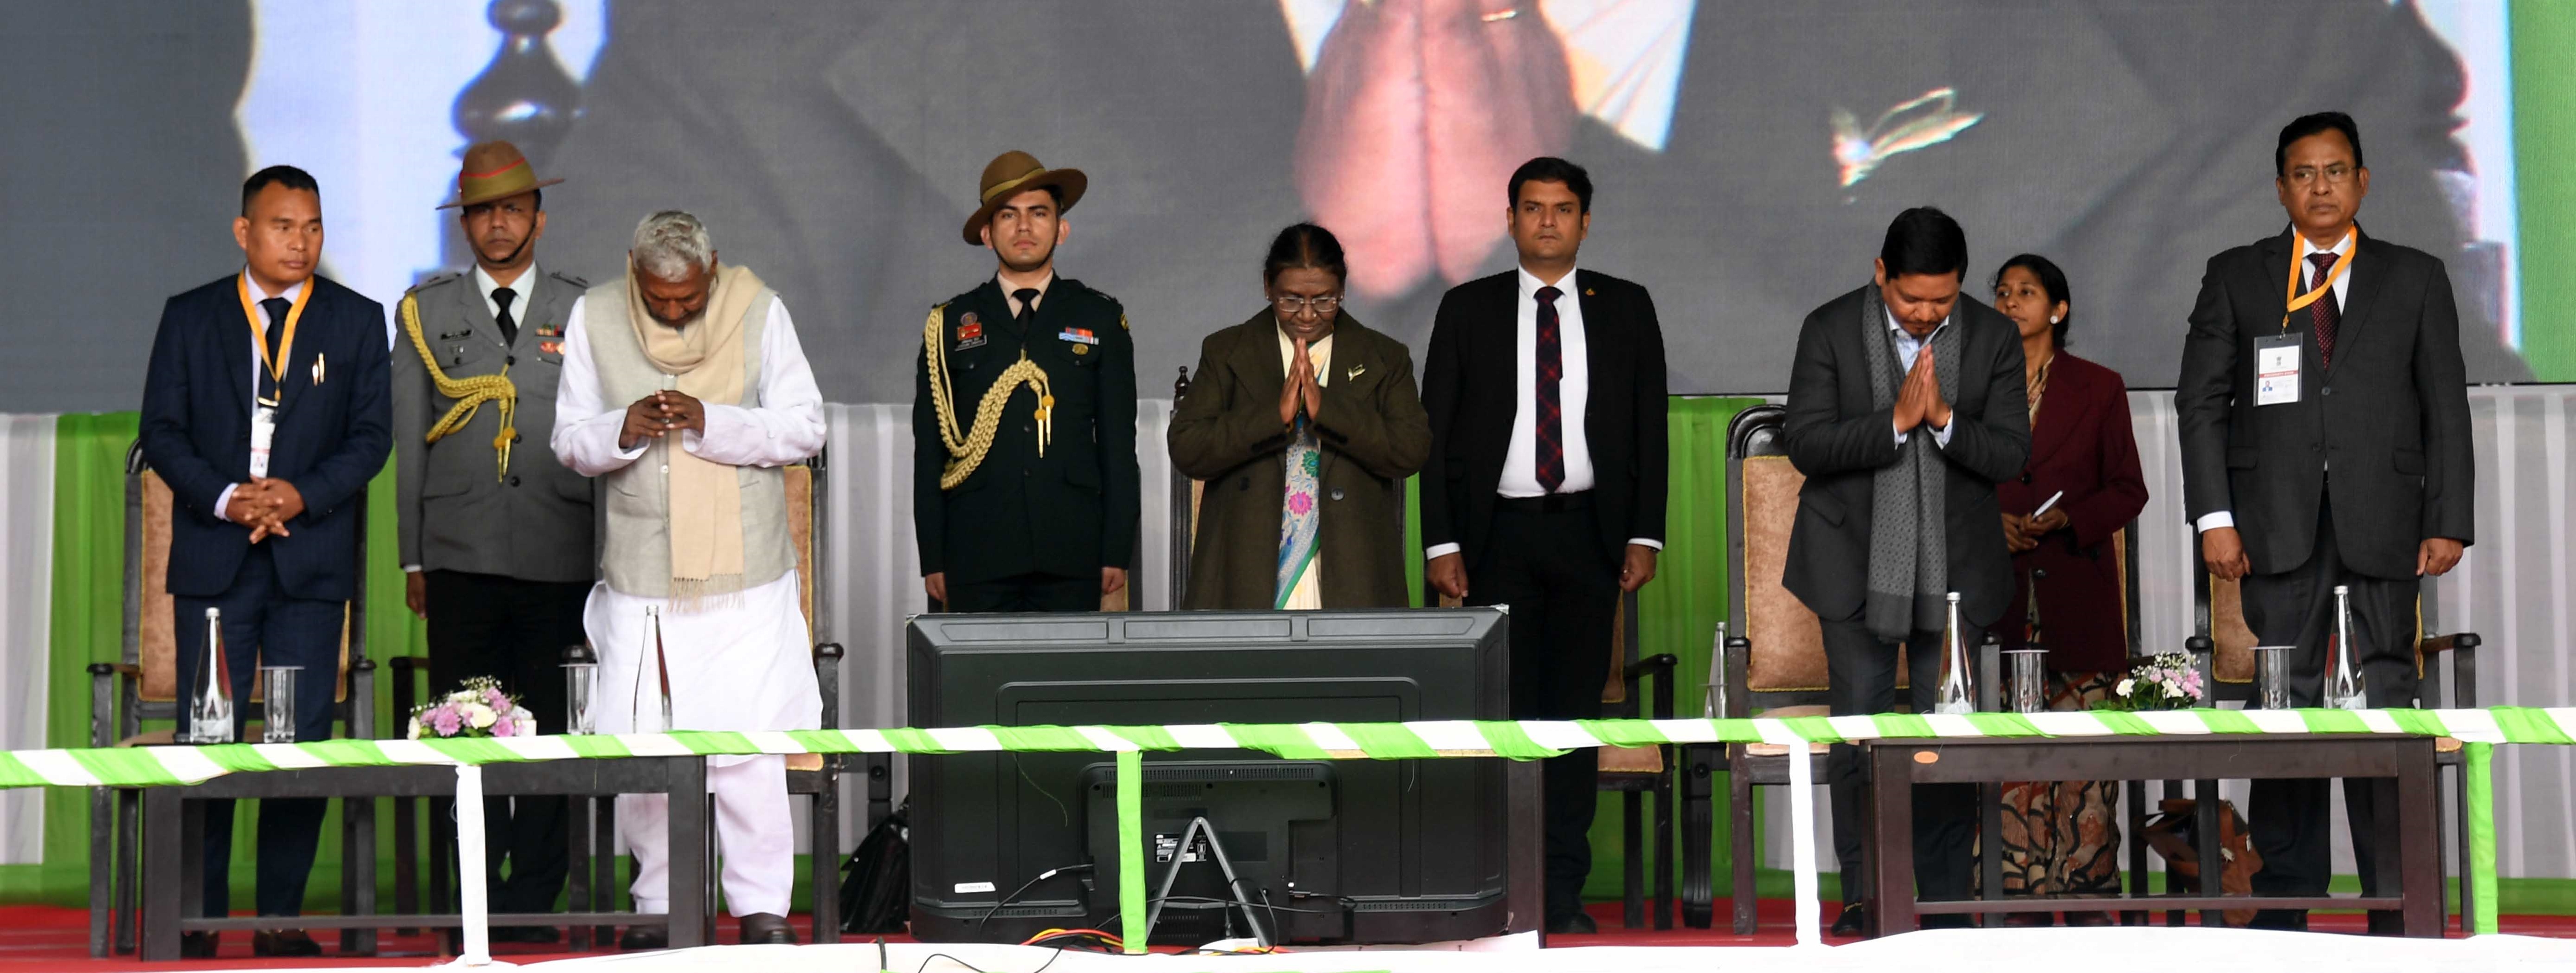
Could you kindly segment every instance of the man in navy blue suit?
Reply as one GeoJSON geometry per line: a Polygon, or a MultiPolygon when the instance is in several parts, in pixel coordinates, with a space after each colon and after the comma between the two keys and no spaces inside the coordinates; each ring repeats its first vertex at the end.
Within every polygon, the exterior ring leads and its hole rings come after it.
{"type": "MultiPolygon", "coordinates": [[[[365,525],[357,502],[368,480],[384,466],[390,448],[386,322],[381,305],[315,273],[324,237],[317,183],[299,168],[272,165],[246,179],[234,234],[246,257],[244,270],[168,299],[149,360],[140,427],[143,456],[173,492],[168,588],[175,604],[179,686],[193,686],[205,657],[206,610],[219,609],[238,738],[256,666],[296,666],[296,740],[329,739],[345,605],[361,591],[356,545],[365,525]]],[[[299,915],[326,805],[319,799],[274,799],[261,802],[256,903],[260,915],[299,915]]],[[[227,915],[232,812],[231,802],[211,802],[207,816],[204,878],[206,915],[227,915]]],[[[320,947],[303,931],[255,933],[255,956],[316,956],[320,947]]],[[[216,934],[190,933],[182,948],[189,957],[212,957],[216,934]]]]}

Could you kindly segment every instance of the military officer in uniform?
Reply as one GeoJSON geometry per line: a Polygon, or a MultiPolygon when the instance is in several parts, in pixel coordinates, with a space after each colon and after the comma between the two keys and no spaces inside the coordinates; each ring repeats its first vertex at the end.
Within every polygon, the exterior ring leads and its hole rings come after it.
{"type": "Polygon", "coordinates": [[[1139,514],[1139,472],[1133,444],[1136,397],[1132,345],[1123,309],[1114,298],[1054,273],[1053,254],[1070,228],[1061,216],[1083,197],[1088,178],[1076,169],[1047,169],[1028,153],[1011,150],[992,160],[981,176],[978,208],[962,229],[967,244],[989,247],[999,259],[996,275],[982,285],[933,308],[925,325],[914,407],[916,531],[927,593],[944,611],[1097,611],[1104,597],[1125,588],[1139,514]]]}
{"type": "MultiPolygon", "coordinates": [[[[400,553],[410,609],[426,618],[432,693],[452,691],[466,678],[491,675],[535,713],[542,732],[562,732],[566,709],[561,653],[584,640],[582,611],[595,574],[593,482],[560,464],[549,449],[568,311],[589,286],[579,278],[537,267],[534,250],[546,227],[541,188],[561,180],[539,180],[517,147],[498,141],[471,146],[464,156],[457,198],[439,208],[454,209],[477,262],[472,271],[437,275],[414,287],[399,304],[392,373],[400,553]]],[[[565,802],[557,796],[487,800],[490,905],[496,912],[550,912],[567,876],[565,802]]],[[[551,927],[494,928],[496,941],[551,942],[557,937],[551,927]]]]}

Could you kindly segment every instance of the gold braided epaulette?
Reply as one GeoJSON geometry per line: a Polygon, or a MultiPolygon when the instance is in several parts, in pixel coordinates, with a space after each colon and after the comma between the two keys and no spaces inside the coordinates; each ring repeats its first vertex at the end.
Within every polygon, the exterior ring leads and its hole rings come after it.
{"type": "Polygon", "coordinates": [[[940,488],[947,491],[964,482],[987,457],[1010,398],[1023,383],[1039,398],[1036,413],[1039,456],[1043,456],[1051,437],[1051,413],[1054,402],[1047,374],[1022,351],[1019,359],[999,375],[978,404],[970,432],[960,432],[955,413],[953,383],[947,366],[943,324],[947,303],[932,308],[924,328],[924,359],[940,437],[949,457],[942,470],[940,488]]]}
{"type": "MultiPolygon", "coordinates": [[[[399,306],[399,315],[404,329],[439,393],[456,401],[426,433],[424,443],[434,443],[467,425],[483,403],[494,402],[499,413],[500,429],[493,442],[498,458],[496,479],[506,479],[512,444],[516,437],[514,422],[517,393],[514,383],[507,377],[508,366],[505,362],[501,374],[454,379],[444,372],[424,337],[414,294],[406,293],[399,306]]],[[[420,286],[438,282],[434,279],[420,286]]]]}

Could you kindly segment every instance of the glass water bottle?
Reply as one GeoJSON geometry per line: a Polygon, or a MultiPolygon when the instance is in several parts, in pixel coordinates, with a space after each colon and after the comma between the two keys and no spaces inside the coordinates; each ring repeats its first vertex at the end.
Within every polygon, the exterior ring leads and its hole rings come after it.
{"type": "Polygon", "coordinates": [[[2353,635],[2348,586],[2338,584],[2333,590],[2335,601],[2335,617],[2330,668],[2327,674],[2324,703],[2327,708],[2351,710],[2367,709],[2365,688],[2353,635]]]}
{"type": "Polygon", "coordinates": [[[1947,595],[1946,618],[1943,635],[1943,674],[1939,685],[1934,712],[1940,714],[1961,715],[1976,712],[1969,680],[1969,658],[1960,611],[1960,594],[1950,591],[1947,595]]]}
{"type": "Polygon", "coordinates": [[[208,607],[205,612],[206,635],[205,639],[206,653],[188,696],[188,742],[200,744],[231,743],[235,738],[232,700],[229,696],[229,683],[225,651],[221,633],[220,608],[208,607]]]}

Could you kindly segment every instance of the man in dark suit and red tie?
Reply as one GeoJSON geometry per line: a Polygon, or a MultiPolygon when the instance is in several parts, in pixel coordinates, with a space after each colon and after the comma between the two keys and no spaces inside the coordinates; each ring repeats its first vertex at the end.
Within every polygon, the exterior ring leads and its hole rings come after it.
{"type": "MultiPolygon", "coordinates": [[[[1664,345],[1652,300],[1644,287],[1575,265],[1591,221],[1592,183],[1580,165],[1543,156],[1523,164],[1509,179],[1507,221],[1519,257],[1516,269],[1453,287],[1441,299],[1426,356],[1423,398],[1433,442],[1421,479],[1421,520],[1429,586],[1471,605],[1509,604],[1513,719],[1596,719],[1619,596],[1651,581],[1663,542],[1668,460],[1664,345]]],[[[1549,760],[1545,769],[1546,927],[1551,932],[1593,932],[1579,897],[1591,864],[1588,834],[1597,802],[1597,751],[1586,748],[1549,760]]]]}
{"type": "MultiPolygon", "coordinates": [[[[330,738],[345,602],[359,595],[356,546],[365,524],[355,501],[390,451],[389,359],[383,307],[316,273],[324,239],[317,183],[300,168],[273,165],[248,177],[233,232],[245,255],[245,269],[168,299],[149,358],[139,437],[145,459],[172,490],[168,587],[175,603],[178,685],[193,686],[206,655],[206,612],[219,608],[237,739],[248,718],[252,677],[258,666],[295,666],[295,740],[306,743],[330,738]]],[[[258,914],[299,915],[325,809],[322,799],[268,799],[259,814],[258,914]]],[[[205,822],[204,908],[207,916],[227,916],[233,802],[212,801],[205,822]]],[[[254,956],[316,956],[320,947],[303,931],[262,932],[253,934],[254,956]]],[[[187,933],[182,952],[193,959],[214,956],[216,933],[187,933]]]]}
{"type": "MultiPolygon", "coordinates": [[[[2319,706],[2328,667],[2336,586],[2349,588],[2353,647],[2368,707],[2413,706],[2417,689],[2414,608],[2422,577],[2444,574],[2456,565],[2474,534],[2473,450],[2454,295],[2444,263],[2428,253],[2361,234],[2355,216],[2371,185],[2356,124],[2342,112],[2303,115],[2281,130],[2276,149],[2276,190],[2292,225],[2283,233],[2211,257],[2190,322],[2176,394],[2188,510],[2213,576],[2241,580],[2244,617],[2261,645],[2291,645],[2287,689],[2292,706],[2319,706]]],[[[2256,781],[2248,802],[2252,842],[2265,864],[2253,879],[2256,894],[2322,895],[2331,874],[2327,780],[2256,781]]],[[[2369,790],[2351,786],[2346,801],[2353,835],[2373,833],[2369,790]]],[[[2264,910],[2255,926],[2305,929],[2304,910],[2264,910]]],[[[2355,859],[2365,896],[2377,887],[2372,849],[2356,840],[2355,859]]],[[[2372,916],[2376,929],[2394,914],[2372,916]]]]}

